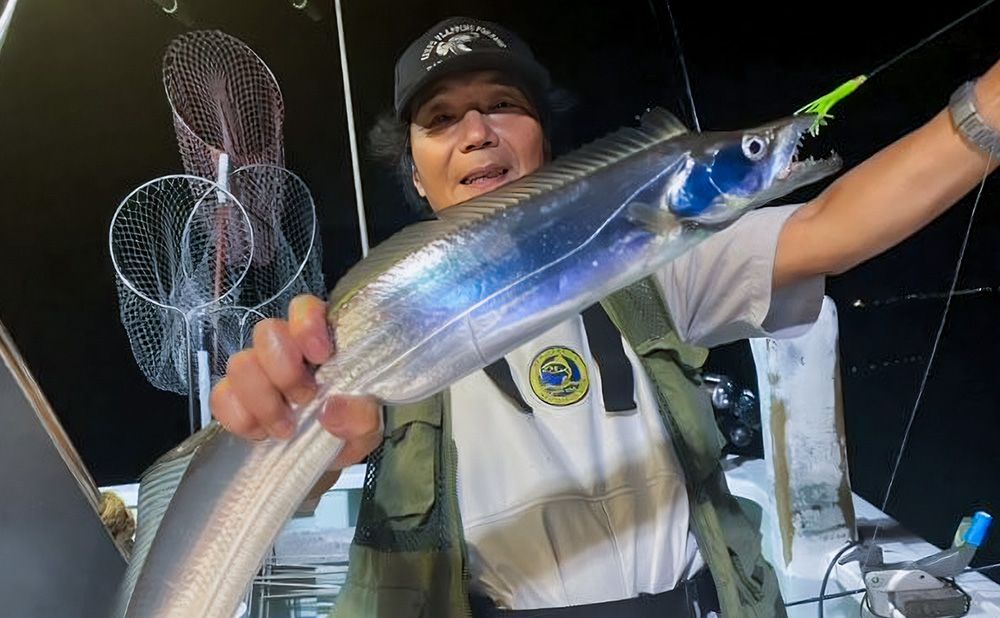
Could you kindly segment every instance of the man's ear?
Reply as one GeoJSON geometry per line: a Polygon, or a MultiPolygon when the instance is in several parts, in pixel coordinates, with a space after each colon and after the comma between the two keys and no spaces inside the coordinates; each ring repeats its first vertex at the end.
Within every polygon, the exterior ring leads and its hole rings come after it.
{"type": "Polygon", "coordinates": [[[415,165],[411,165],[412,182],[419,195],[424,198],[426,198],[426,192],[421,182],[419,177],[419,173],[416,168],[415,165]]]}

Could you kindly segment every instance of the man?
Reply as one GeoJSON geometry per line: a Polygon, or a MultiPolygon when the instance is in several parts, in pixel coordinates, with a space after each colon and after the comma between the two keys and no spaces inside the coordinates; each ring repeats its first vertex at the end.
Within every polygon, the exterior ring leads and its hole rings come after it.
{"type": "MultiPolygon", "coordinates": [[[[475,616],[703,616],[706,611],[726,610],[725,615],[784,615],[772,574],[754,551],[755,538],[714,468],[706,472],[705,454],[691,458],[691,444],[710,441],[705,430],[686,426],[683,418],[698,418],[695,373],[704,359],[703,348],[751,336],[782,336],[812,323],[821,305],[824,276],[844,271],[905,239],[975,187],[986,168],[995,169],[988,148],[1000,148],[1000,63],[976,82],[971,98],[979,111],[961,132],[947,110],[840,178],[804,206],[769,207],[751,213],[674,261],[655,277],[667,328],[661,345],[669,347],[670,367],[607,335],[608,315],[591,309],[517,349],[503,363],[466,377],[448,388],[448,401],[409,406],[382,418],[378,402],[367,398],[334,398],[323,412],[324,426],[347,441],[331,469],[330,484],[343,467],[362,460],[380,445],[375,483],[367,488],[353,554],[352,577],[338,603],[340,614],[459,616],[454,562],[467,569],[475,616]],[[459,514],[460,531],[440,523],[436,531],[451,535],[432,544],[420,540],[452,494],[459,514]],[[611,375],[627,375],[628,393],[616,392],[611,375]],[[434,465],[457,468],[457,487],[434,465]]],[[[391,145],[396,123],[397,158],[418,196],[435,214],[535,171],[548,160],[546,91],[550,80],[525,43],[498,25],[468,18],[445,19],[409,45],[396,65],[395,118],[382,133],[391,145]]],[[[212,412],[229,431],[253,439],[290,437],[294,427],[288,402],[306,402],[315,390],[308,366],[321,363],[333,353],[325,322],[325,303],[301,296],[290,305],[288,321],[268,320],[256,328],[253,347],[231,358],[228,375],[212,391],[212,412]]]]}

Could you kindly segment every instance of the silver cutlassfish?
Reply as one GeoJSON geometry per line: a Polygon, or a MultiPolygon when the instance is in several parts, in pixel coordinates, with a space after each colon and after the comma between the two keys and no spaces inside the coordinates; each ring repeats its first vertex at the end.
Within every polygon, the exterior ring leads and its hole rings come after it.
{"type": "Polygon", "coordinates": [[[408,227],[380,245],[343,277],[331,294],[329,320],[338,353],[316,373],[321,392],[300,411],[296,434],[288,441],[249,442],[221,430],[199,446],[164,515],[130,596],[118,612],[130,618],[231,618],[247,586],[282,527],[342,447],[342,442],[322,429],[314,416],[323,401],[333,393],[370,394],[392,404],[422,399],[488,364],[604,297],[647,276],[742,214],[840,169],[840,158],[797,161],[798,142],[815,118],[801,115],[739,132],[690,133],[669,113],[656,109],[646,114],[638,128],[625,128],[556,160],[533,174],[440,213],[439,218],[408,227]]]}

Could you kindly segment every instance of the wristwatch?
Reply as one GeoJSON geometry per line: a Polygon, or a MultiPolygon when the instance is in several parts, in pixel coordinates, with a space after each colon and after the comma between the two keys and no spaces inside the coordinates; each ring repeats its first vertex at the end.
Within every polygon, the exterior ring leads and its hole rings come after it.
{"type": "Polygon", "coordinates": [[[988,125],[977,111],[975,94],[974,89],[975,81],[968,81],[960,86],[951,97],[949,107],[951,117],[955,127],[970,142],[987,153],[993,152],[993,156],[1000,156],[1000,131],[988,125]]]}

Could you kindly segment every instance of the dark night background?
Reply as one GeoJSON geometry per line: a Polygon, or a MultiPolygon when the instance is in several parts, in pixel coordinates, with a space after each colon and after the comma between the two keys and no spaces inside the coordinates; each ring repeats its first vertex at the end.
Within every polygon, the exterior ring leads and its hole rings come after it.
{"type": "MultiPolygon", "coordinates": [[[[360,255],[336,26],[329,3],[320,2],[315,20],[285,0],[179,0],[192,25],[164,14],[152,0],[21,1],[0,58],[0,315],[99,485],[133,482],[144,467],[187,435],[187,400],[148,385],[135,363],[120,321],[106,234],[116,206],[135,187],[158,176],[182,171],[160,73],[162,53],[173,37],[189,29],[219,28],[254,48],[274,72],[284,94],[286,166],[306,180],[318,205],[328,288],[360,255]]],[[[622,126],[649,105],[662,105],[691,120],[665,0],[563,3],[512,0],[504,3],[346,0],[343,7],[356,117],[361,135],[391,102],[393,60],[411,38],[449,14],[470,14],[502,22],[525,36],[559,83],[580,101],[557,135],[560,151],[622,126]]],[[[741,128],[787,114],[854,75],[870,70],[979,4],[972,1],[932,2],[917,10],[913,2],[841,2],[831,5],[781,1],[734,3],[674,1],[673,6],[702,129],[741,128]]],[[[887,510],[913,531],[938,545],[948,545],[959,519],[977,509],[1000,512],[1000,474],[997,364],[1000,261],[994,247],[1000,234],[999,189],[995,175],[985,185],[957,288],[971,293],[956,295],[887,510]]],[[[843,384],[853,489],[872,503],[881,503],[928,357],[976,191],[896,248],[828,282],[827,291],[839,307],[843,384]]],[[[849,168],[935,115],[960,83],[982,72],[1000,57],[997,35],[1000,10],[995,4],[884,71],[835,109],[835,118],[817,141],[816,155],[835,147],[849,168]]],[[[370,235],[376,243],[403,225],[410,217],[390,176],[366,160],[362,172],[370,235]]],[[[739,374],[746,344],[715,352],[712,367],[739,374]]],[[[1000,534],[996,530],[975,563],[1000,562],[1000,534]]],[[[822,185],[792,199],[809,199],[822,185]]]]}

